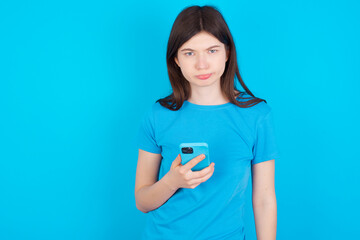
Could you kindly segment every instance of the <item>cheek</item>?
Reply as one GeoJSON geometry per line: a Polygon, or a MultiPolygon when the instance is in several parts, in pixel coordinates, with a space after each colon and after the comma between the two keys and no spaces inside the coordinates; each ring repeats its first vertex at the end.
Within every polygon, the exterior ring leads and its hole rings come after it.
{"type": "Polygon", "coordinates": [[[189,74],[190,76],[189,72],[190,74],[189,67],[182,62],[181,64],[180,62],[180,69],[181,73],[185,76],[183,77],[187,77],[189,74]]]}
{"type": "Polygon", "coordinates": [[[224,65],[225,63],[226,65],[226,55],[225,54],[221,54],[223,55],[219,56],[219,62],[224,65]]]}
{"type": "Polygon", "coordinates": [[[223,75],[225,70],[226,65],[226,61],[225,60],[227,59],[219,59],[221,60],[217,61],[216,66],[216,71],[217,71],[219,75],[223,75]]]}
{"type": "Polygon", "coordinates": [[[180,64],[181,71],[184,73],[192,71],[191,70],[193,65],[192,65],[191,61],[181,61],[180,64]]]}
{"type": "Polygon", "coordinates": [[[218,69],[222,69],[225,68],[226,63],[226,59],[222,57],[220,57],[215,61],[215,65],[216,65],[218,69]]]}

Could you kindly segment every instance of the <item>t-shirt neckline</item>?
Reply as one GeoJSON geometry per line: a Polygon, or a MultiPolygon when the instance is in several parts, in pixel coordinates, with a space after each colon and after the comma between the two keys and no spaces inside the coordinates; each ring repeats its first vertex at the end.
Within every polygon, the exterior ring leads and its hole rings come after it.
{"type": "Polygon", "coordinates": [[[184,104],[189,107],[193,109],[210,110],[222,109],[231,107],[234,104],[230,102],[224,104],[214,105],[201,105],[192,103],[187,100],[184,100],[184,104]]]}

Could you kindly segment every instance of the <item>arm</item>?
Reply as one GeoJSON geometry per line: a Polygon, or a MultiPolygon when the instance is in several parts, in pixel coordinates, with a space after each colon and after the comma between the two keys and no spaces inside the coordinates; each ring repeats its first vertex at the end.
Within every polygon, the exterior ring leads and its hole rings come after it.
{"type": "Polygon", "coordinates": [[[252,198],[254,215],[256,230],[257,240],[276,240],[277,214],[277,208],[275,192],[274,181],[275,164],[275,160],[271,160],[255,164],[252,167],[252,175],[253,191],[252,198]]]}
{"type": "Polygon", "coordinates": [[[146,213],[155,209],[162,205],[176,192],[177,188],[172,187],[168,183],[168,174],[158,181],[157,178],[159,168],[161,160],[161,154],[156,154],[145,151],[139,149],[138,161],[136,174],[135,193],[136,207],[142,212],[146,213]]]}

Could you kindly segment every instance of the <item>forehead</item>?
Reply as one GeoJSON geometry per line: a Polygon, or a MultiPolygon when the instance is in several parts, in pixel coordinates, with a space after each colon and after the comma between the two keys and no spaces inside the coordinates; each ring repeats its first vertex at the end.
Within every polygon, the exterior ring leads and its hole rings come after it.
{"type": "Polygon", "coordinates": [[[218,45],[223,46],[224,44],[220,42],[217,38],[210,34],[206,32],[201,32],[195,35],[181,46],[179,49],[180,50],[184,48],[199,49],[205,49],[209,47],[214,45],[218,45]]]}

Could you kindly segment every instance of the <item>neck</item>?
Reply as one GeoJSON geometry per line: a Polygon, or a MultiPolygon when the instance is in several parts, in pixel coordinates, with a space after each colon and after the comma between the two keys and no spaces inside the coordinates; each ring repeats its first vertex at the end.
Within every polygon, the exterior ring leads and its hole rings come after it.
{"type": "Polygon", "coordinates": [[[214,86],[196,87],[191,87],[191,91],[190,96],[188,99],[189,102],[200,105],[217,105],[224,104],[229,102],[227,98],[222,92],[219,85],[218,86],[214,86]]]}

